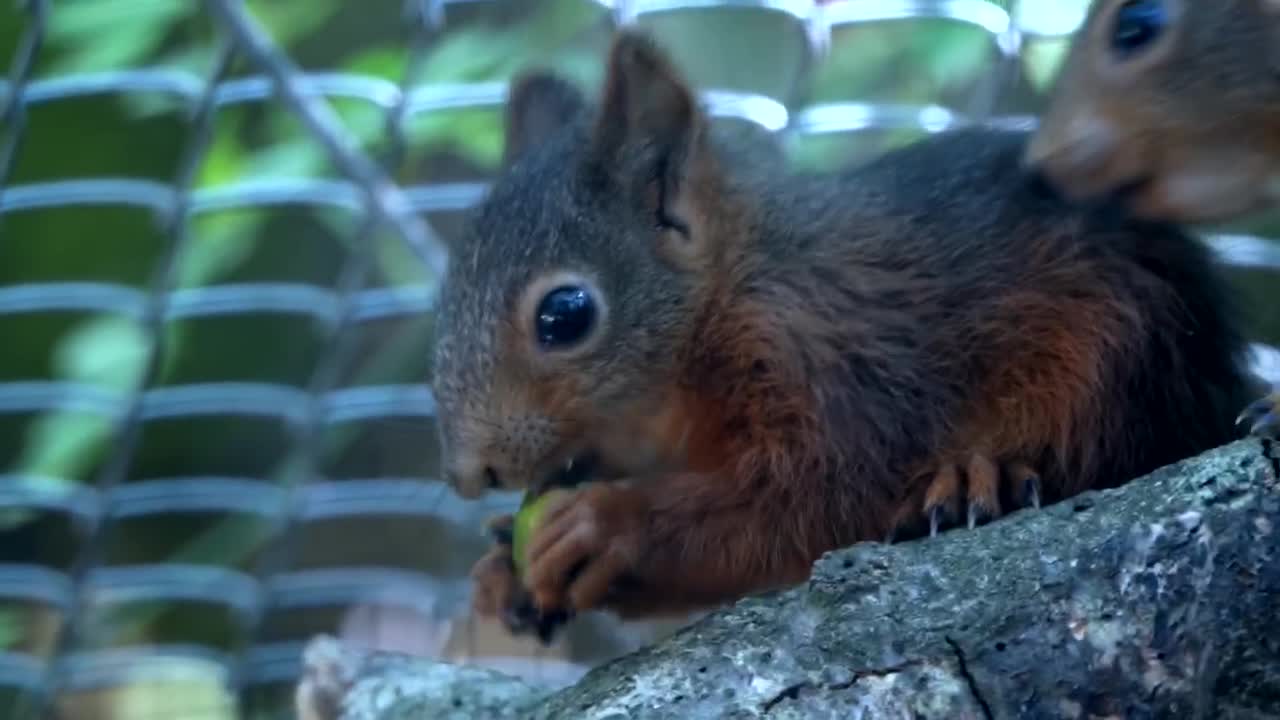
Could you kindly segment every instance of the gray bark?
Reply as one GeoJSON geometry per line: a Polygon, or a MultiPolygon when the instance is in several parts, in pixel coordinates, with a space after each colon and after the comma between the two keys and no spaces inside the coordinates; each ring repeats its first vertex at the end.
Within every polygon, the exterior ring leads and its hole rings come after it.
{"type": "Polygon", "coordinates": [[[933,539],[890,546],[870,543],[831,553],[820,559],[806,587],[746,600],[701,620],[663,643],[597,668],[572,687],[551,693],[494,673],[392,655],[363,656],[322,642],[313,646],[299,700],[331,699],[345,709],[315,716],[356,720],[424,718],[804,718],[1280,718],[1280,449],[1256,440],[1245,440],[1156,472],[1116,490],[1088,493],[1039,511],[1023,511],[973,531],[951,531],[933,539]]]}

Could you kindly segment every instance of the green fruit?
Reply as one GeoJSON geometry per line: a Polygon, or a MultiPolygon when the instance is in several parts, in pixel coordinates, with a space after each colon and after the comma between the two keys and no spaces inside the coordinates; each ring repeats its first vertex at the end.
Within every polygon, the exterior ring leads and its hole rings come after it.
{"type": "Polygon", "coordinates": [[[523,578],[525,567],[524,548],[527,544],[540,523],[547,505],[548,500],[568,493],[568,490],[553,488],[539,495],[526,494],[514,518],[512,546],[512,557],[515,569],[519,577],[523,578]]]}

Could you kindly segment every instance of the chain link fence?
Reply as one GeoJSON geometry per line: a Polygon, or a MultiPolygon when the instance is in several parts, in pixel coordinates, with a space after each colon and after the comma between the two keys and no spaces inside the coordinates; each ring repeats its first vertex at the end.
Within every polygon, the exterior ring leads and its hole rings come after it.
{"type": "MultiPolygon", "coordinates": [[[[930,132],[981,120],[1031,127],[1053,68],[1084,7],[1058,0],[893,2],[555,0],[537,3],[474,0],[344,3],[26,0],[0,11],[0,49],[12,56],[0,96],[0,702],[5,717],[162,718],[289,717],[302,643],[317,631],[343,634],[360,642],[486,664],[557,683],[668,629],[589,617],[548,651],[467,617],[467,569],[485,548],[482,519],[515,506],[512,495],[463,502],[437,480],[429,342],[434,293],[449,239],[495,169],[506,80],[521,65],[540,61],[590,85],[613,27],[634,22],[650,28],[690,74],[717,121],[769,133],[797,166],[822,167],[855,161],[930,132]]],[[[1272,345],[1280,341],[1280,250],[1266,221],[1211,236],[1250,302],[1260,370],[1280,377],[1272,345]]]]}

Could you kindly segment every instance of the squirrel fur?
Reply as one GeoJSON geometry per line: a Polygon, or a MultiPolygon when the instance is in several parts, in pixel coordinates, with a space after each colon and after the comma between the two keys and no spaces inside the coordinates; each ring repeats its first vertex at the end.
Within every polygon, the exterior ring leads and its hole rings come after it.
{"type": "MultiPolygon", "coordinates": [[[[1102,0],[1094,3],[1063,64],[1041,122],[1025,153],[1024,162],[1056,191],[1076,202],[1119,201],[1133,213],[1151,220],[1200,224],[1238,220],[1259,211],[1280,209],[1280,0],[1102,0]]],[[[1238,419],[1255,434],[1280,439],[1280,390],[1247,406],[1238,419]]]]}
{"type": "Polygon", "coordinates": [[[722,146],[693,94],[665,54],[642,33],[623,30],[611,46],[600,104],[591,107],[576,88],[548,73],[528,73],[512,84],[507,121],[508,161],[453,251],[439,306],[434,377],[447,479],[465,497],[494,488],[535,488],[574,461],[591,465],[594,479],[547,511],[529,546],[525,584],[512,575],[510,546],[500,542],[476,567],[475,607],[482,614],[505,614],[525,590],[540,613],[609,609],[626,618],[681,613],[804,581],[821,553],[862,541],[912,537],[1115,484],[1232,440],[1234,413],[1252,391],[1228,293],[1206,248],[1174,226],[1073,209],[1029,179],[1019,163],[1026,136],[979,128],[938,135],[841,173],[794,174],[741,146],[722,146]],[[566,347],[539,345],[539,307],[564,286],[597,303],[594,325],[566,347]]]}

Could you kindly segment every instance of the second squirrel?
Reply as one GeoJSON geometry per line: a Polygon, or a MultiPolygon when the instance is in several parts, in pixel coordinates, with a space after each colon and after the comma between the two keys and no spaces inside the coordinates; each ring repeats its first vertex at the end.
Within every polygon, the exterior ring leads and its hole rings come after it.
{"type": "MultiPolygon", "coordinates": [[[[1049,185],[1072,200],[1117,199],[1137,214],[1153,220],[1193,223],[1227,221],[1264,209],[1280,209],[1280,0],[1102,0],[1094,4],[1065,61],[1046,112],[1024,158],[1028,167],[1043,174],[1049,185]]],[[[1280,391],[1249,405],[1240,418],[1255,434],[1280,437],[1280,391]]]]}
{"type": "MultiPolygon", "coordinates": [[[[533,488],[565,472],[600,478],[551,502],[528,547],[527,588],[542,613],[607,608],[627,618],[679,613],[802,582],[821,553],[860,541],[913,536],[1121,482],[1232,440],[1234,412],[1250,395],[1242,338],[1233,326],[1223,285],[1204,247],[1174,227],[1076,211],[1040,192],[1019,167],[1025,135],[976,129],[939,135],[840,175],[791,174],[751,151],[720,145],[694,95],[662,51],[643,35],[623,31],[612,46],[598,108],[557,76],[535,72],[512,84],[507,121],[508,162],[453,251],[439,306],[434,386],[440,413],[446,478],[466,497],[494,488],[533,488]]],[[[520,595],[508,544],[500,543],[476,566],[476,610],[485,615],[508,614],[520,595]]]]}

